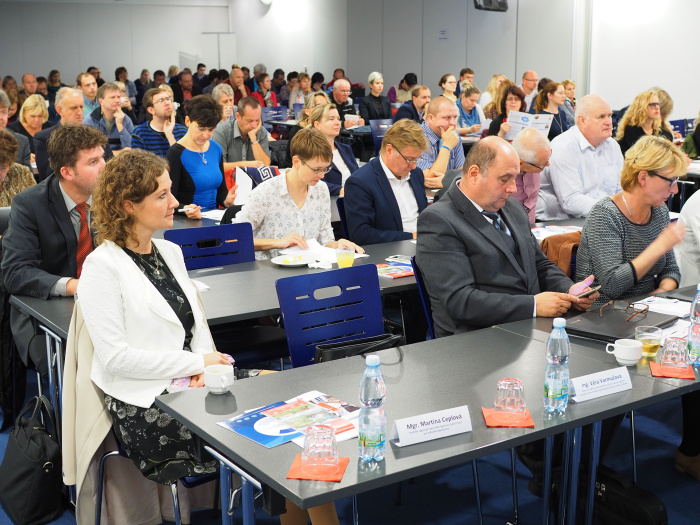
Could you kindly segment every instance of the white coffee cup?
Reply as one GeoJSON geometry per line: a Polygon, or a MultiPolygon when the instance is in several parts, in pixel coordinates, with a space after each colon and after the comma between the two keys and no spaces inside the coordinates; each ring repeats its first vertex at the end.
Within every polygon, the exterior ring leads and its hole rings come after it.
{"type": "Polygon", "coordinates": [[[625,366],[633,366],[641,359],[643,346],[642,342],[634,339],[617,339],[614,344],[609,342],[606,346],[606,353],[614,354],[619,364],[625,366]]]}
{"type": "Polygon", "coordinates": [[[222,394],[228,391],[234,380],[234,370],[233,366],[224,364],[216,364],[205,367],[204,372],[204,379],[205,385],[212,394],[222,394]]]}

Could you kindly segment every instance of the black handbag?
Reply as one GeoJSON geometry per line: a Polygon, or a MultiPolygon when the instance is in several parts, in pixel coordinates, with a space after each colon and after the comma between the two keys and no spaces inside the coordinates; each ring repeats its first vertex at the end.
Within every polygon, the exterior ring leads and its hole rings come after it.
{"type": "Polygon", "coordinates": [[[360,355],[367,353],[392,348],[404,344],[404,340],[403,336],[391,334],[382,334],[382,335],[363,338],[338,343],[322,344],[317,345],[315,353],[315,363],[319,363],[338,359],[360,355]]]}
{"type": "Polygon", "coordinates": [[[666,508],[662,500],[652,493],[633,484],[632,482],[610,468],[600,465],[597,472],[595,488],[594,514],[593,521],[594,525],[668,525],[668,518],[666,508]]]}
{"type": "Polygon", "coordinates": [[[61,451],[57,436],[53,411],[46,397],[38,396],[29,401],[18,415],[15,425],[8,438],[8,443],[0,468],[0,499],[9,517],[18,525],[40,525],[57,519],[63,513],[61,451]],[[43,414],[44,423],[40,420],[43,414]],[[30,417],[25,416],[31,412],[30,417]]]}

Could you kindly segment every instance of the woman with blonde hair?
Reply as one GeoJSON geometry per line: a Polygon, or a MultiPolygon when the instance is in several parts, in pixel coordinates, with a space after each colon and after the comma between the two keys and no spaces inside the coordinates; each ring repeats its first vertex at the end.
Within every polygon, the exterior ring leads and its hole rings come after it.
{"type": "Polygon", "coordinates": [[[484,108],[493,101],[497,93],[499,87],[502,82],[506,79],[505,75],[501,74],[496,74],[491,77],[489,82],[485,91],[481,95],[479,99],[479,105],[484,108]]]}
{"type": "Polygon", "coordinates": [[[298,83],[297,88],[290,92],[288,105],[289,109],[293,109],[294,104],[304,103],[306,97],[312,93],[311,88],[311,78],[307,73],[303,72],[298,74],[298,83]]]}
{"type": "Polygon", "coordinates": [[[554,116],[548,134],[549,141],[570,128],[566,115],[558,109],[565,104],[565,91],[563,85],[555,82],[548,82],[538,93],[535,100],[535,113],[550,114],[554,116]]]}
{"type": "Polygon", "coordinates": [[[664,129],[662,122],[660,104],[659,98],[656,92],[649,90],[641,93],[637,95],[625,113],[618,126],[616,138],[619,144],[623,154],[629,149],[642,137],[646,135],[659,135],[670,141],[674,139],[670,131],[664,129]]]}
{"type": "Polygon", "coordinates": [[[35,163],[35,150],[33,141],[33,137],[37,132],[52,126],[47,122],[48,118],[48,110],[46,105],[46,101],[42,95],[34,94],[26,98],[19,111],[19,118],[11,124],[7,126],[7,128],[28,138],[30,146],[31,156],[31,161],[35,163]]]}
{"type": "Polygon", "coordinates": [[[310,126],[309,119],[312,112],[316,107],[330,104],[330,97],[324,92],[318,91],[308,95],[305,99],[304,105],[299,119],[296,125],[291,127],[289,131],[289,137],[287,147],[287,167],[292,166],[292,159],[290,151],[291,139],[302,129],[304,129],[310,126]]]}

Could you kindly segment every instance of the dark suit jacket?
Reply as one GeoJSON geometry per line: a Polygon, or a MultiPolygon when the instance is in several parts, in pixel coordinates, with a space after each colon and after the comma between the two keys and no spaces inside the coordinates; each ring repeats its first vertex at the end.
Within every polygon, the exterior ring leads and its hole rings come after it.
{"type": "Polygon", "coordinates": [[[432,205],[419,216],[416,261],[421,270],[431,301],[436,334],[442,336],[487,327],[496,324],[532,318],[534,311],[534,295],[544,291],[566,292],[574,283],[543,254],[530,229],[527,213],[519,202],[511,197],[500,211],[501,218],[505,221],[519,250],[519,258],[514,256],[497,230],[464,195],[457,184],[453,184],[439,202],[432,205]]]}
{"type": "MultiPolygon", "coordinates": [[[[172,86],[173,92],[174,101],[180,103],[178,104],[183,104],[184,100],[183,92],[182,88],[179,83],[172,86]]],[[[202,88],[195,83],[193,83],[192,90],[192,97],[202,94],[202,88]]]]}
{"type": "Polygon", "coordinates": [[[412,100],[409,100],[399,107],[394,117],[394,122],[403,119],[409,119],[414,121],[420,124],[423,120],[420,116],[412,100]]]}
{"type": "MultiPolygon", "coordinates": [[[[330,170],[323,179],[327,185],[331,196],[335,196],[339,195],[342,185],[342,175],[333,162],[330,170]]],[[[335,144],[341,157],[347,166],[352,175],[358,169],[358,165],[351,147],[350,145],[336,141],[335,144]]]]}
{"type": "Polygon", "coordinates": [[[18,142],[19,148],[17,154],[17,162],[30,168],[31,170],[31,149],[29,141],[26,137],[18,133],[13,131],[14,135],[18,142]]]}
{"type": "Polygon", "coordinates": [[[388,119],[393,119],[393,115],[391,103],[387,97],[381,96],[379,97],[381,104],[381,110],[375,103],[374,99],[371,95],[363,98],[359,103],[359,110],[360,116],[364,119],[366,124],[369,125],[369,120],[388,119]]]}
{"type": "MultiPolygon", "coordinates": [[[[346,219],[350,240],[361,245],[373,244],[412,239],[412,233],[403,231],[403,225],[398,204],[378,156],[357,171],[346,181],[344,195],[345,201],[346,219]]],[[[420,213],[427,207],[422,169],[413,169],[410,174],[409,182],[415,196],[420,213]]]]}

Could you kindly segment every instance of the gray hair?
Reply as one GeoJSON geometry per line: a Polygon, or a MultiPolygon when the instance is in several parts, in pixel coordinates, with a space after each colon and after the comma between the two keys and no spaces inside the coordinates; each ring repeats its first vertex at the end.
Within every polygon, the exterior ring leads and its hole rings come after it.
{"type": "Polygon", "coordinates": [[[234,97],[234,93],[232,88],[229,84],[219,83],[212,91],[212,97],[218,102],[219,98],[224,94],[234,97]]]}
{"type": "Polygon", "coordinates": [[[592,106],[597,102],[602,101],[607,103],[603,98],[597,95],[589,94],[577,100],[577,104],[575,114],[576,119],[578,119],[579,115],[589,118],[592,110],[592,106]]]}
{"type": "Polygon", "coordinates": [[[535,163],[536,166],[538,159],[538,153],[543,150],[550,150],[551,148],[548,137],[538,130],[533,128],[526,128],[517,134],[511,144],[519,156],[520,160],[529,164],[535,163]]]}
{"type": "Polygon", "coordinates": [[[369,74],[368,81],[371,84],[378,80],[383,80],[383,76],[382,73],[376,71],[369,74]]]}
{"type": "Polygon", "coordinates": [[[339,84],[342,82],[344,82],[348,84],[348,88],[350,88],[351,87],[349,82],[346,79],[342,78],[337,80],[333,83],[333,89],[334,91],[338,91],[340,88],[339,84]]]}
{"type": "Polygon", "coordinates": [[[267,69],[265,65],[261,63],[259,63],[254,66],[253,70],[254,76],[256,76],[261,73],[266,73],[267,69]]]}
{"type": "Polygon", "coordinates": [[[0,108],[5,108],[9,109],[11,105],[10,99],[9,98],[7,94],[2,90],[0,90],[0,108]]]}
{"type": "Polygon", "coordinates": [[[58,90],[56,95],[55,102],[55,106],[62,106],[62,102],[68,95],[75,94],[82,96],[82,92],[80,90],[69,87],[63,87],[58,90]]]}

